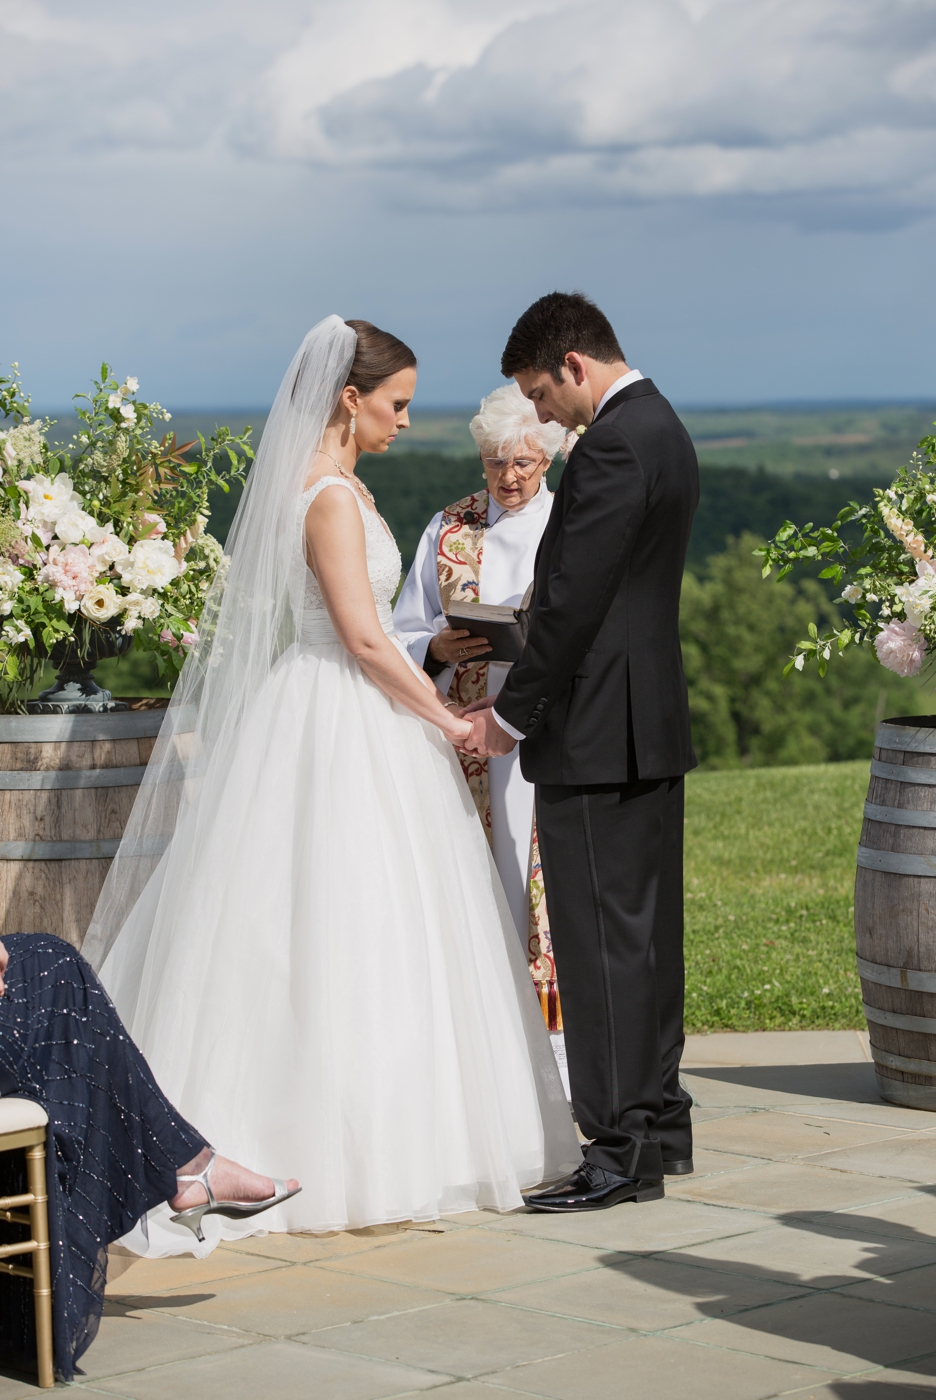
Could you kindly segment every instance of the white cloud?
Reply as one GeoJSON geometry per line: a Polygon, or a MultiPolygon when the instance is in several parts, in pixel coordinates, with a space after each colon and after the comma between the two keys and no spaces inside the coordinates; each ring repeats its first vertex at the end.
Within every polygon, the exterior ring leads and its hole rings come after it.
{"type": "Polygon", "coordinates": [[[87,0],[77,21],[70,0],[0,0],[0,29],[7,57],[0,83],[0,124],[23,148],[81,150],[230,149],[251,160],[344,170],[366,180],[379,197],[415,206],[505,208],[562,201],[748,200],[798,211],[798,216],[898,220],[933,208],[936,193],[936,0],[605,0],[263,0],[162,0],[159,6],[122,9],[87,0]]]}

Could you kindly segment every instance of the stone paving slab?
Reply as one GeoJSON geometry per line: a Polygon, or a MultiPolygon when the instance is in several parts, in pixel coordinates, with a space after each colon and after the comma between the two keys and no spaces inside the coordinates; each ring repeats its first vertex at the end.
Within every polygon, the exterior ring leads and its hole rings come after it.
{"type": "MultiPolygon", "coordinates": [[[[451,1400],[771,1400],[782,1395],[821,1400],[936,1400],[936,1116],[883,1104],[878,1098],[865,1035],[848,1031],[689,1037],[684,1064],[686,1082],[696,1101],[696,1173],[667,1181],[665,1200],[585,1215],[471,1213],[420,1226],[387,1226],[320,1237],[267,1235],[221,1246],[207,1259],[138,1260],[115,1253],[105,1318],[75,1392],[136,1400],[412,1400],[437,1390],[451,1400]]],[[[24,1400],[39,1393],[26,1377],[0,1373],[0,1400],[24,1400]]]]}

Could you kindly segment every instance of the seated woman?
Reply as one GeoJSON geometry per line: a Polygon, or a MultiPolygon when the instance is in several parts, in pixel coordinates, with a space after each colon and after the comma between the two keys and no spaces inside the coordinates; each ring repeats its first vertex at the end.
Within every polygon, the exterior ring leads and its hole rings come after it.
{"type": "MultiPolygon", "coordinates": [[[[16,933],[0,944],[0,1094],[27,1098],[41,1104],[50,1119],[47,1163],[56,1374],[71,1381],[76,1363],[95,1337],[102,1309],[108,1245],[128,1232],[148,1210],[168,1200],[177,1220],[201,1239],[201,1220],[205,1214],[252,1215],[281,1202],[299,1189],[297,1182],[274,1182],[219,1156],[164,1098],[90,966],[74,948],[54,936],[16,933]]],[[[32,1336],[32,1296],[19,1279],[3,1279],[0,1342],[7,1357],[21,1362],[35,1355],[32,1336]]],[[[22,1153],[9,1153],[0,1158],[0,1196],[23,1189],[15,1178],[22,1170],[22,1153]]]]}
{"type": "MultiPolygon", "coordinates": [[[[426,526],[394,612],[396,631],[412,657],[458,707],[500,691],[510,664],[483,660],[489,648],[485,639],[447,625],[448,607],[474,598],[483,603],[519,606],[533,577],[535,555],[553,503],[544,475],[567,435],[559,423],[540,424],[533,405],[513,382],[485,398],[469,427],[479,452],[487,487],[438,512],[426,526]]],[[[518,745],[509,755],[489,758],[461,754],[465,775],[492,847],[494,858],[533,975],[564,1081],[566,1077],[559,1001],[533,816],[533,787],[521,777],[518,745]]]]}

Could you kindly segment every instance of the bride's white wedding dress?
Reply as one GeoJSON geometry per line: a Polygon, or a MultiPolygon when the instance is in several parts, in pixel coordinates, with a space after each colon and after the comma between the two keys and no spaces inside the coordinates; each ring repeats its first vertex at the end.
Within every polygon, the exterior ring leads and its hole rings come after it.
{"type": "Polygon", "coordinates": [[[102,966],[101,978],[168,1097],[222,1153],[273,1176],[298,1176],[303,1192],[273,1212],[239,1223],[206,1217],[207,1246],[170,1221],[168,1206],[148,1215],[149,1253],[206,1252],[220,1239],[270,1230],[328,1231],[488,1207],[504,1211],[521,1205],[521,1190],[573,1168],[580,1156],[569,1112],[517,934],[456,755],[436,728],[387,698],[339,643],[303,549],[304,516],[317,493],[328,488],[352,490],[363,514],[369,575],[383,628],[392,636],[391,602],[400,573],[400,552],[381,519],[341,477],[324,477],[300,497],[296,511],[289,589],[301,637],[277,662],[242,723],[222,796],[201,832],[197,869],[187,863],[187,818],[181,817],[168,852],[165,878],[142,896],[102,966]],[[168,882],[184,881],[183,915],[161,915],[158,891],[168,882]]]}

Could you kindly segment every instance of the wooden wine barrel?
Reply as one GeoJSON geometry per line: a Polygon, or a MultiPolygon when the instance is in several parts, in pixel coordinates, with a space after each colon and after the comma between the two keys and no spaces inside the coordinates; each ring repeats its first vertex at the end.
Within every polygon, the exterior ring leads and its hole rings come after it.
{"type": "Polygon", "coordinates": [[[905,1106],[936,1111],[936,716],[887,719],[878,729],[859,849],[855,899],[856,952],[879,1092],[885,1100],[905,1106]]]}
{"type": "Polygon", "coordinates": [[[97,714],[0,716],[0,936],[18,931],[55,933],[80,948],[164,717],[163,709],[97,714]]]}

